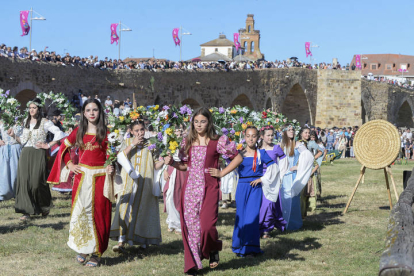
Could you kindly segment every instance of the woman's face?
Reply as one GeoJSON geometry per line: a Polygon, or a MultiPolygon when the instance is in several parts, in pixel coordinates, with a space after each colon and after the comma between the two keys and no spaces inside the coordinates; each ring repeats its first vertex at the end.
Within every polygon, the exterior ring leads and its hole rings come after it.
{"type": "Polygon", "coordinates": [[[308,141],[310,137],[310,133],[309,129],[305,129],[302,133],[302,140],[304,140],[308,141]]]}
{"type": "Polygon", "coordinates": [[[286,132],[289,139],[293,139],[294,137],[295,131],[293,127],[289,127],[287,131],[286,132]]]}
{"type": "Polygon", "coordinates": [[[251,129],[247,129],[245,136],[245,140],[248,147],[251,148],[255,148],[255,146],[257,142],[259,137],[258,135],[258,131],[256,129],[250,128],[251,129]]]}
{"type": "Polygon", "coordinates": [[[178,138],[182,137],[182,129],[180,128],[176,128],[174,132],[174,133],[177,137],[178,138]]]}
{"type": "Polygon", "coordinates": [[[145,129],[143,125],[141,124],[137,125],[134,125],[133,129],[132,130],[132,134],[134,137],[138,137],[140,138],[144,137],[145,133],[145,129]]]}
{"type": "Polygon", "coordinates": [[[264,143],[268,145],[272,143],[274,139],[274,131],[272,130],[265,130],[262,138],[264,143]]]}
{"type": "Polygon", "coordinates": [[[37,115],[38,111],[38,106],[34,104],[30,104],[29,107],[29,112],[31,117],[33,118],[37,115]]]}
{"type": "Polygon", "coordinates": [[[314,135],[311,135],[310,137],[311,141],[315,141],[316,140],[314,135]]]}
{"type": "Polygon", "coordinates": [[[98,104],[92,103],[88,103],[90,104],[87,104],[84,111],[84,115],[88,121],[88,122],[93,123],[97,122],[97,121],[99,117],[99,109],[97,105],[98,104]]]}
{"type": "Polygon", "coordinates": [[[208,125],[208,121],[207,117],[204,116],[200,114],[194,117],[193,124],[195,129],[198,134],[202,134],[206,133],[208,125]]]}

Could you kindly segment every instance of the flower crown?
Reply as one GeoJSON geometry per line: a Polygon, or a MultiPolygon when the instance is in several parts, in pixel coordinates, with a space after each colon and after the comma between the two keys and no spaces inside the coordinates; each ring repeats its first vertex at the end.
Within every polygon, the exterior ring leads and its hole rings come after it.
{"type": "Polygon", "coordinates": [[[259,130],[263,131],[268,130],[273,130],[274,128],[272,125],[268,125],[263,127],[259,130]]]}
{"type": "Polygon", "coordinates": [[[30,104],[34,104],[39,107],[43,107],[43,105],[44,104],[40,103],[34,101],[30,101],[27,103],[27,107],[31,106],[30,105],[30,104]]]}

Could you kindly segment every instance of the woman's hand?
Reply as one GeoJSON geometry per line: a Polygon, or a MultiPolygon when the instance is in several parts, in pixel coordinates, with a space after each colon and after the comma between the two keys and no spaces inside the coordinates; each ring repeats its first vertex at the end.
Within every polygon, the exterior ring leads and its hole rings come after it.
{"type": "Polygon", "coordinates": [[[299,166],[294,166],[290,168],[290,171],[294,172],[292,171],[297,171],[298,167],[299,166]]]}
{"type": "Polygon", "coordinates": [[[209,168],[208,171],[212,177],[220,178],[222,177],[221,174],[221,170],[213,168],[209,168]]]}
{"type": "Polygon", "coordinates": [[[142,136],[134,136],[134,138],[132,142],[135,146],[136,146],[143,143],[144,139],[144,137],[142,136]]]}
{"type": "Polygon", "coordinates": [[[76,176],[77,174],[82,172],[81,167],[81,166],[73,164],[74,163],[71,163],[68,165],[67,166],[71,172],[73,172],[76,176]]]}
{"type": "Polygon", "coordinates": [[[167,170],[165,170],[164,173],[164,180],[167,181],[170,179],[170,176],[167,170]]]}
{"type": "Polygon", "coordinates": [[[253,187],[257,186],[258,184],[262,182],[260,177],[259,179],[257,179],[251,182],[250,185],[253,187]]]}
{"type": "Polygon", "coordinates": [[[44,149],[49,149],[50,147],[47,143],[39,142],[37,142],[36,145],[37,148],[44,149]]]}
{"type": "Polygon", "coordinates": [[[168,154],[165,158],[164,156],[164,164],[167,165],[171,165],[173,163],[173,159],[170,154],[169,152],[168,154]]]}
{"type": "Polygon", "coordinates": [[[106,168],[106,171],[107,173],[112,175],[114,171],[114,167],[112,165],[108,165],[106,168]]]}
{"type": "Polygon", "coordinates": [[[5,142],[2,140],[0,140],[0,147],[5,145],[5,142]]]}

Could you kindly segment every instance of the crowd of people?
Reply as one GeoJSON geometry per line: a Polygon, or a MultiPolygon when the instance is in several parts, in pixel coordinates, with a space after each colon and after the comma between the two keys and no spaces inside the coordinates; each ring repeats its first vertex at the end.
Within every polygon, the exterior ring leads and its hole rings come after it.
{"type": "MultiPolygon", "coordinates": [[[[238,149],[225,135],[221,136],[216,133],[210,110],[206,108],[196,110],[187,124],[174,126],[177,137],[184,137],[178,151],[159,158],[156,149],[149,149],[148,138],[154,135],[149,129],[151,124],[146,117],[132,122],[127,132],[117,138],[121,144],[114,163],[107,162],[111,152],[107,142],[114,138],[109,135],[104,108],[113,104],[109,98],[105,102],[83,95],[77,126],[66,133],[62,130],[60,113],[56,111],[48,121],[43,115],[43,105],[41,100],[35,98],[27,103],[29,112],[22,126],[6,129],[0,124],[1,139],[0,146],[2,167],[0,171],[0,178],[5,179],[0,188],[0,200],[15,199],[15,212],[21,214],[20,221],[27,222],[35,215],[48,216],[53,209],[52,198],[49,184],[53,184],[52,190],[72,193],[72,202],[68,246],[76,252],[76,261],[89,267],[98,266],[111,238],[118,243],[111,248],[116,252],[125,252],[127,246],[139,245],[144,248],[162,243],[158,198],[163,196],[169,232],[181,233],[184,246],[184,271],[193,276],[202,267],[202,259],[208,259],[210,268],[215,268],[220,264],[219,251],[223,250],[216,227],[220,200],[235,204],[236,210],[232,250],[238,257],[254,257],[264,252],[260,248],[260,238],[269,238],[272,230],[296,230],[302,227],[302,219],[316,208],[316,198],[321,192],[321,186],[314,181],[326,151],[321,138],[322,131],[303,126],[297,136],[295,127],[287,123],[279,133],[270,125],[260,126],[248,125],[244,132],[244,146],[238,149]],[[114,210],[111,202],[117,202],[114,210]]],[[[129,105],[129,98],[123,104],[129,105]]]]}

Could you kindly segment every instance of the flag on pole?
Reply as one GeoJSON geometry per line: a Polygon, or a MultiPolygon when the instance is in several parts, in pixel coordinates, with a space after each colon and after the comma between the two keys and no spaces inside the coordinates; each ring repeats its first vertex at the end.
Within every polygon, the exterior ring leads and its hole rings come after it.
{"type": "Polygon", "coordinates": [[[310,42],[305,42],[306,57],[310,56],[308,55],[312,56],[312,54],[310,50],[310,42]]]}
{"type": "Polygon", "coordinates": [[[117,33],[117,29],[118,23],[112,23],[110,29],[111,27],[111,43],[112,45],[115,41],[118,46],[119,35],[118,37],[117,33]]]}
{"type": "Polygon", "coordinates": [[[30,11],[20,11],[20,23],[22,30],[22,35],[20,36],[24,36],[29,34],[30,28],[28,21],[28,16],[30,11]]]}
{"type": "Polygon", "coordinates": [[[361,63],[361,56],[360,55],[356,55],[355,59],[356,63],[355,65],[357,66],[355,67],[361,69],[362,68],[361,63]]]}
{"type": "Polygon", "coordinates": [[[238,51],[238,50],[241,46],[241,45],[239,41],[239,33],[234,33],[234,43],[236,50],[237,53],[238,51]]]}
{"type": "Polygon", "coordinates": [[[176,46],[180,46],[179,32],[179,28],[174,28],[172,33],[174,42],[176,46]]]}

